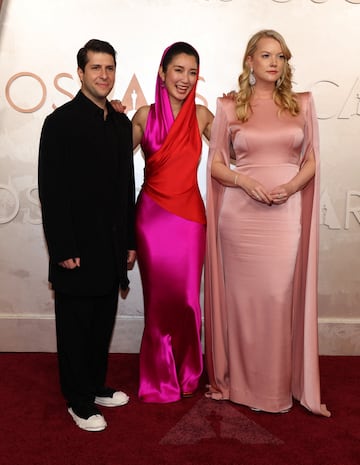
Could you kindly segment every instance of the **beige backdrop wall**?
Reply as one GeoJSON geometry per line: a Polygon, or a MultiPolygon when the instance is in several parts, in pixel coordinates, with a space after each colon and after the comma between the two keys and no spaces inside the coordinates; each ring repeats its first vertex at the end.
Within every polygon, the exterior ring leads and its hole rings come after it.
{"type": "MultiPolygon", "coordinates": [[[[183,40],[190,42],[198,49],[201,57],[201,79],[198,86],[198,99],[214,111],[217,96],[236,87],[244,47],[250,35],[261,28],[275,28],[284,35],[294,55],[295,90],[312,90],[316,102],[321,134],[321,237],[319,291],[319,318],[320,350],[322,354],[360,354],[360,74],[360,0],[116,0],[101,2],[97,0],[4,0],[0,15],[0,351],[56,351],[54,328],[53,301],[47,282],[47,253],[43,237],[37,191],[37,153],[39,136],[44,117],[56,107],[66,102],[77,92],[79,85],[76,73],[76,51],[90,38],[99,38],[110,41],[118,51],[117,83],[112,96],[126,102],[130,117],[139,105],[153,102],[156,71],[163,49],[174,41],[183,40]]],[[[142,295],[138,269],[131,272],[131,294],[125,302],[121,301],[111,351],[138,352],[143,324],[142,295]]],[[[137,190],[141,184],[143,161],[140,153],[135,153],[137,190]]],[[[205,194],[204,171],[207,149],[205,143],[199,173],[200,188],[205,194]]]]}

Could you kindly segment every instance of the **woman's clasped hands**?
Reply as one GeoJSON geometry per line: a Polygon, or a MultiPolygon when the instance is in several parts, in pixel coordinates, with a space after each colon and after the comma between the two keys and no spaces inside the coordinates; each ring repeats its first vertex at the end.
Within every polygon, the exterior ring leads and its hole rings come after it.
{"type": "Polygon", "coordinates": [[[264,203],[270,206],[274,204],[279,205],[285,203],[292,194],[290,187],[286,184],[274,187],[270,192],[259,182],[251,178],[248,178],[242,187],[249,196],[256,201],[264,203]]]}

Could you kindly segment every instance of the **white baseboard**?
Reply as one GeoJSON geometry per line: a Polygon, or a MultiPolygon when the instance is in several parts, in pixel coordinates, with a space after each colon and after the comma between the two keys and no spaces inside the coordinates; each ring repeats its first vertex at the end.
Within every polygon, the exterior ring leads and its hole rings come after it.
{"type": "MultiPolygon", "coordinates": [[[[56,352],[55,324],[53,315],[28,314],[24,315],[0,314],[0,352],[56,352]]],[[[320,355],[360,355],[360,319],[319,318],[319,349],[320,355]]],[[[116,353],[138,353],[143,329],[143,318],[132,316],[119,316],[116,322],[110,351],[116,353]]]]}
{"type": "Polygon", "coordinates": [[[319,353],[322,355],[360,355],[360,318],[351,318],[347,319],[341,318],[319,318],[319,353]]]}

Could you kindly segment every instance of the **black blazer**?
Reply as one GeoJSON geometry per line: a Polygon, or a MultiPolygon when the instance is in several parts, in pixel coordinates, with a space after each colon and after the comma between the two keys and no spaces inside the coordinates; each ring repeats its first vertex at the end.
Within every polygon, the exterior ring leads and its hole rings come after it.
{"type": "Polygon", "coordinates": [[[40,142],[38,173],[39,194],[42,210],[43,226],[49,254],[49,280],[55,290],[74,295],[101,295],[110,291],[118,283],[124,289],[128,286],[127,269],[127,251],[136,249],[134,228],[135,210],[135,196],[131,123],[125,114],[116,113],[109,103],[106,123],[103,117],[103,111],[79,91],[73,100],[60,107],[47,117],[43,125],[40,142]],[[80,267],[73,270],[65,270],[57,264],[61,261],[79,256],[81,261],[80,267]]]}

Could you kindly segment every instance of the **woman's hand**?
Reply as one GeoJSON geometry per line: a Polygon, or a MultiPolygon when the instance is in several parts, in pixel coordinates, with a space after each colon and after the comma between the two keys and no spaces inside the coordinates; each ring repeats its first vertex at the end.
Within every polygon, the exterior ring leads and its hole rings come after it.
{"type": "Polygon", "coordinates": [[[124,113],[126,109],[126,105],[125,107],[120,100],[111,100],[110,103],[116,112],[124,113]]]}
{"type": "Polygon", "coordinates": [[[294,192],[291,187],[292,186],[288,183],[276,187],[271,190],[270,194],[273,203],[279,205],[285,203],[294,192]]]}
{"type": "Polygon", "coordinates": [[[315,157],[313,151],[310,151],[307,155],[305,161],[302,166],[300,170],[291,180],[284,184],[277,186],[272,189],[270,193],[272,200],[274,204],[283,204],[288,200],[290,196],[301,190],[311,181],[315,174],[316,168],[316,164],[315,157]]]}
{"type": "Polygon", "coordinates": [[[273,202],[273,199],[270,193],[268,193],[263,185],[256,180],[247,176],[242,177],[242,182],[240,186],[251,198],[259,202],[265,203],[270,206],[273,202]]]}
{"type": "Polygon", "coordinates": [[[235,90],[231,90],[231,91],[222,94],[223,97],[227,97],[232,99],[235,100],[237,95],[237,92],[235,90]]]}

